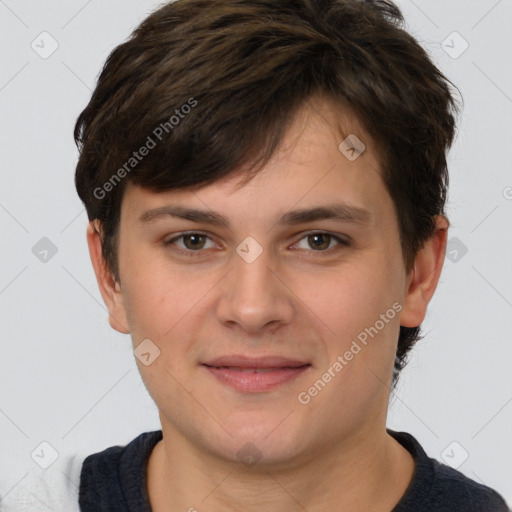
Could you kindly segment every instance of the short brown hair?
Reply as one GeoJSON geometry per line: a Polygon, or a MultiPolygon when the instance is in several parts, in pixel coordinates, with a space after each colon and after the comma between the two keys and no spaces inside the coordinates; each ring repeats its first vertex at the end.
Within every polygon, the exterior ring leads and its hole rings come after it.
{"type": "MultiPolygon", "coordinates": [[[[404,30],[402,13],[390,0],[178,0],[160,7],[140,24],[126,42],[115,48],[105,63],[90,102],[77,119],[74,134],[80,155],[76,170],[76,187],[91,220],[98,219],[102,225],[104,258],[117,279],[117,238],[124,185],[129,181],[155,191],[205,186],[243,167],[257,172],[273,155],[296,111],[315,94],[321,94],[350,109],[378,146],[383,180],[395,205],[406,272],[411,270],[418,251],[435,232],[435,216],[444,213],[448,181],[446,154],[453,141],[458,106],[452,94],[452,86],[413,37],[404,30]],[[155,141],[158,126],[159,140],[139,163],[132,152],[155,141]]],[[[408,328],[401,326],[393,379],[394,384],[412,346],[420,337],[420,327],[408,328]]]]}

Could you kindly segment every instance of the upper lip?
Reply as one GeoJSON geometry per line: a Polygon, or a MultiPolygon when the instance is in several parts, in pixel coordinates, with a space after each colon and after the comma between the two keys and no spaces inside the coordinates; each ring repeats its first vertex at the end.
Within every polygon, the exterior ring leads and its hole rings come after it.
{"type": "Polygon", "coordinates": [[[286,357],[278,356],[251,357],[243,355],[230,355],[215,358],[201,364],[213,367],[226,367],[249,368],[282,368],[287,367],[296,368],[311,364],[306,361],[294,359],[286,357]]]}

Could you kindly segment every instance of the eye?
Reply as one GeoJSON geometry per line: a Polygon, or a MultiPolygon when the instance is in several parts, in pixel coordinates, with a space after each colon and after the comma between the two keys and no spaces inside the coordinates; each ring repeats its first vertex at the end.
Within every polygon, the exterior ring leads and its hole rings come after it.
{"type": "Polygon", "coordinates": [[[191,232],[189,233],[183,233],[171,239],[164,242],[165,246],[171,245],[175,245],[178,251],[182,253],[188,253],[199,252],[203,249],[213,248],[215,244],[206,234],[198,232],[191,232]],[[211,243],[211,245],[207,245],[208,239],[211,243]]]}
{"type": "Polygon", "coordinates": [[[338,242],[334,246],[335,250],[337,245],[348,246],[350,245],[348,241],[330,233],[322,232],[312,232],[307,234],[300,240],[296,246],[301,249],[308,249],[308,247],[301,247],[299,246],[302,240],[305,240],[307,245],[315,251],[318,252],[331,252],[330,249],[333,249],[332,242],[338,242]]]}

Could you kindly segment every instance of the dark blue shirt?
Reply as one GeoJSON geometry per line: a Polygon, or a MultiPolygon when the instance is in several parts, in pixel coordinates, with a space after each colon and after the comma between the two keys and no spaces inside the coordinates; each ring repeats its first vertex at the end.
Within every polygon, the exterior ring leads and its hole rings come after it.
{"type": "MultiPolygon", "coordinates": [[[[162,438],[162,431],[142,433],[126,446],[115,446],[87,457],[82,466],[79,491],[79,503],[82,512],[151,512],[147,491],[146,472],[148,458],[153,448],[162,438]]],[[[466,477],[462,473],[427,456],[420,444],[412,435],[404,432],[395,432],[388,429],[388,432],[410,452],[415,462],[415,468],[412,480],[401,500],[391,512],[510,512],[503,498],[495,491],[466,477]]]]}

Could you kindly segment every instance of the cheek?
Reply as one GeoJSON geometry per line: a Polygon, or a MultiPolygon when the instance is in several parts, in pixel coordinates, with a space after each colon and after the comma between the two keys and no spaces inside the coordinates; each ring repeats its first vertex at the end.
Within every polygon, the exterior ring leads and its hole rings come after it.
{"type": "Polygon", "coordinates": [[[131,326],[134,343],[141,337],[159,339],[164,338],[178,321],[185,316],[190,307],[194,297],[191,297],[190,282],[183,274],[173,274],[169,272],[164,272],[155,265],[148,265],[147,263],[138,267],[137,271],[129,274],[125,280],[124,295],[126,311],[131,326]]]}
{"type": "Polygon", "coordinates": [[[185,273],[176,273],[169,270],[165,271],[153,263],[140,271],[131,275],[126,279],[125,300],[128,318],[132,329],[131,334],[134,350],[144,340],[149,339],[156,345],[158,356],[147,365],[135,358],[141,376],[147,390],[157,404],[173,403],[178,408],[186,406],[186,397],[180,384],[186,381],[186,374],[189,369],[189,362],[193,360],[195,349],[191,337],[197,324],[193,322],[194,306],[204,294],[185,273]]]}
{"type": "Polygon", "coordinates": [[[393,276],[394,270],[382,271],[382,259],[374,257],[375,265],[363,262],[341,268],[327,279],[317,280],[314,293],[310,294],[308,305],[320,318],[317,323],[325,334],[323,338],[329,362],[317,370],[308,385],[313,393],[317,392],[314,388],[321,389],[316,397],[311,400],[311,411],[327,417],[326,421],[332,421],[335,425],[350,412],[353,424],[363,422],[368,410],[381,411],[382,404],[387,403],[386,395],[388,389],[386,384],[391,377],[400,325],[399,321],[401,306],[396,280],[393,276]],[[325,412],[326,402],[329,410],[325,412]]]}
{"type": "Polygon", "coordinates": [[[319,368],[316,378],[332,380],[323,396],[333,407],[333,413],[340,414],[347,410],[361,410],[387,389],[383,382],[387,382],[391,375],[399,332],[399,316],[401,298],[398,290],[396,273],[400,270],[389,265],[387,269],[383,267],[384,257],[376,251],[354,264],[345,266],[322,279],[316,279],[307,303],[310,308],[319,318],[317,323],[324,334],[323,338],[328,360],[326,367],[319,368]],[[329,369],[336,376],[330,378],[329,369]]]}
{"type": "Polygon", "coordinates": [[[401,299],[391,267],[383,270],[382,261],[378,264],[377,257],[361,259],[358,263],[341,266],[336,270],[320,276],[302,278],[298,281],[301,290],[299,296],[305,298],[304,302],[315,315],[316,320],[325,326],[325,331],[341,341],[350,339],[366,328],[374,324],[392,306],[394,302],[401,299]]]}
{"type": "MultiPolygon", "coordinates": [[[[178,270],[165,263],[159,264],[155,261],[150,265],[142,265],[143,270],[128,276],[124,293],[126,309],[134,348],[143,340],[149,338],[157,345],[161,353],[158,363],[176,374],[185,374],[196,359],[201,340],[201,326],[206,325],[211,309],[208,300],[214,291],[215,285],[219,280],[219,276],[213,272],[206,273],[188,272],[182,269],[178,270]]],[[[141,373],[148,369],[141,367],[141,373]]]]}

